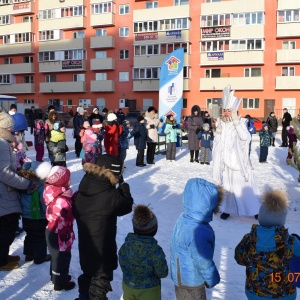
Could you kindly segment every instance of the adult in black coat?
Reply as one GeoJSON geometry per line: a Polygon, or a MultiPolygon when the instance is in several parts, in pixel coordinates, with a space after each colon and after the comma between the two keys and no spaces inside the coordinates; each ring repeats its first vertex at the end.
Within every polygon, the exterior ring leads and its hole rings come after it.
{"type": "Polygon", "coordinates": [[[287,108],[284,108],[283,111],[282,126],[282,145],[279,146],[282,147],[288,147],[287,136],[287,127],[290,126],[290,122],[292,121],[292,117],[291,116],[288,112],[287,108]]]}
{"type": "Polygon", "coordinates": [[[98,157],[97,164],[87,163],[83,166],[86,173],[80,183],[73,210],[74,217],[76,218],[78,230],[79,250],[80,263],[83,274],[78,279],[80,298],[89,299],[106,299],[106,293],[112,290],[110,283],[113,279],[113,270],[117,269],[118,263],[116,238],[117,228],[117,217],[125,215],[132,211],[133,199],[131,195],[129,186],[126,182],[116,188],[121,172],[121,164],[118,158],[107,154],[98,157]]]}
{"type": "Polygon", "coordinates": [[[85,121],[83,116],[84,114],[84,110],[82,107],[78,107],[77,109],[77,113],[75,115],[73,119],[74,132],[75,144],[75,149],[76,157],[79,158],[82,147],[81,138],[79,134],[82,128],[82,126],[84,122],[85,121]]]}
{"type": "Polygon", "coordinates": [[[274,112],[272,112],[274,111],[270,112],[269,117],[268,115],[267,121],[266,121],[269,126],[269,129],[272,133],[272,138],[271,142],[272,146],[275,146],[275,137],[277,130],[278,126],[278,122],[274,112]]]}

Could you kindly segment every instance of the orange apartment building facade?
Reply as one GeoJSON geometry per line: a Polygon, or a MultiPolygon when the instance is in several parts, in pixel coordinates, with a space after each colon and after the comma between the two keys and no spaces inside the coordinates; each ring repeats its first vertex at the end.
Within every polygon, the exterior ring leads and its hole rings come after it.
{"type": "Polygon", "coordinates": [[[0,0],[0,94],[12,95],[18,97],[18,102],[28,106],[35,105],[45,109],[50,104],[55,104],[61,110],[67,111],[74,106],[90,107],[95,105],[112,109],[118,108],[143,110],[152,105],[158,106],[160,66],[167,54],[180,47],[184,48],[184,68],[183,115],[189,115],[191,107],[197,103],[202,109],[209,109],[214,116],[220,112],[222,89],[229,84],[236,90],[236,96],[244,98],[239,113],[265,118],[273,109],[280,118],[283,107],[287,107],[293,115],[297,115],[300,107],[300,0],[287,1],[283,0],[222,0],[162,0],[154,1],[132,0],[37,0],[33,1],[21,0],[0,0]]]}

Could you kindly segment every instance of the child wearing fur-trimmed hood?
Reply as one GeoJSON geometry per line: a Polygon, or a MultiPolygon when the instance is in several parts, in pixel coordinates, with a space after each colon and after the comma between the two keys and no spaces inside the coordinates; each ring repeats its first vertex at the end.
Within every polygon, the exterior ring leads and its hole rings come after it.
{"type": "Polygon", "coordinates": [[[290,269],[289,261],[292,257],[296,257],[300,258],[300,241],[292,235],[290,235],[285,225],[289,201],[286,194],[279,190],[271,190],[264,194],[258,217],[259,225],[253,224],[250,233],[246,234],[237,246],[235,250],[235,259],[238,264],[246,267],[246,294],[247,298],[252,300],[273,299],[278,299],[295,300],[297,297],[296,289],[292,281],[297,276],[292,276],[288,274],[293,274],[290,269]]]}

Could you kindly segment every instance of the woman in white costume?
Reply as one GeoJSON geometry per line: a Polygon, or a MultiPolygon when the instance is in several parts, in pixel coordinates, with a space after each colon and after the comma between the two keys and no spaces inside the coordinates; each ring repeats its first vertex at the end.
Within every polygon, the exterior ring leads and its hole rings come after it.
{"type": "Polygon", "coordinates": [[[260,206],[260,199],[258,190],[254,176],[253,170],[249,156],[249,144],[251,140],[251,136],[246,127],[247,119],[241,118],[237,115],[237,111],[242,99],[239,99],[234,96],[234,91],[230,91],[230,85],[223,90],[222,100],[223,102],[223,110],[222,117],[218,118],[214,141],[214,145],[212,153],[213,163],[213,177],[217,184],[222,185],[225,191],[224,199],[221,206],[221,218],[225,220],[231,214],[239,216],[257,216],[260,206]]]}

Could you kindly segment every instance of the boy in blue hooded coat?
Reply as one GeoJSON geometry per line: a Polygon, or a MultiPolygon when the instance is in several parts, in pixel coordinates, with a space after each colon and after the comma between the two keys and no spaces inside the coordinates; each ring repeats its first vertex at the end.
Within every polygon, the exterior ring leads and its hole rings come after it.
{"type": "Polygon", "coordinates": [[[220,282],[220,276],[213,260],[214,249],[215,245],[215,237],[213,229],[208,223],[212,221],[213,213],[217,212],[222,199],[222,189],[214,184],[200,178],[193,178],[188,180],[183,193],[183,212],[179,217],[175,225],[171,239],[170,260],[171,277],[175,285],[176,300],[184,299],[187,300],[192,299],[205,300],[206,296],[205,287],[212,288],[220,282]]]}

